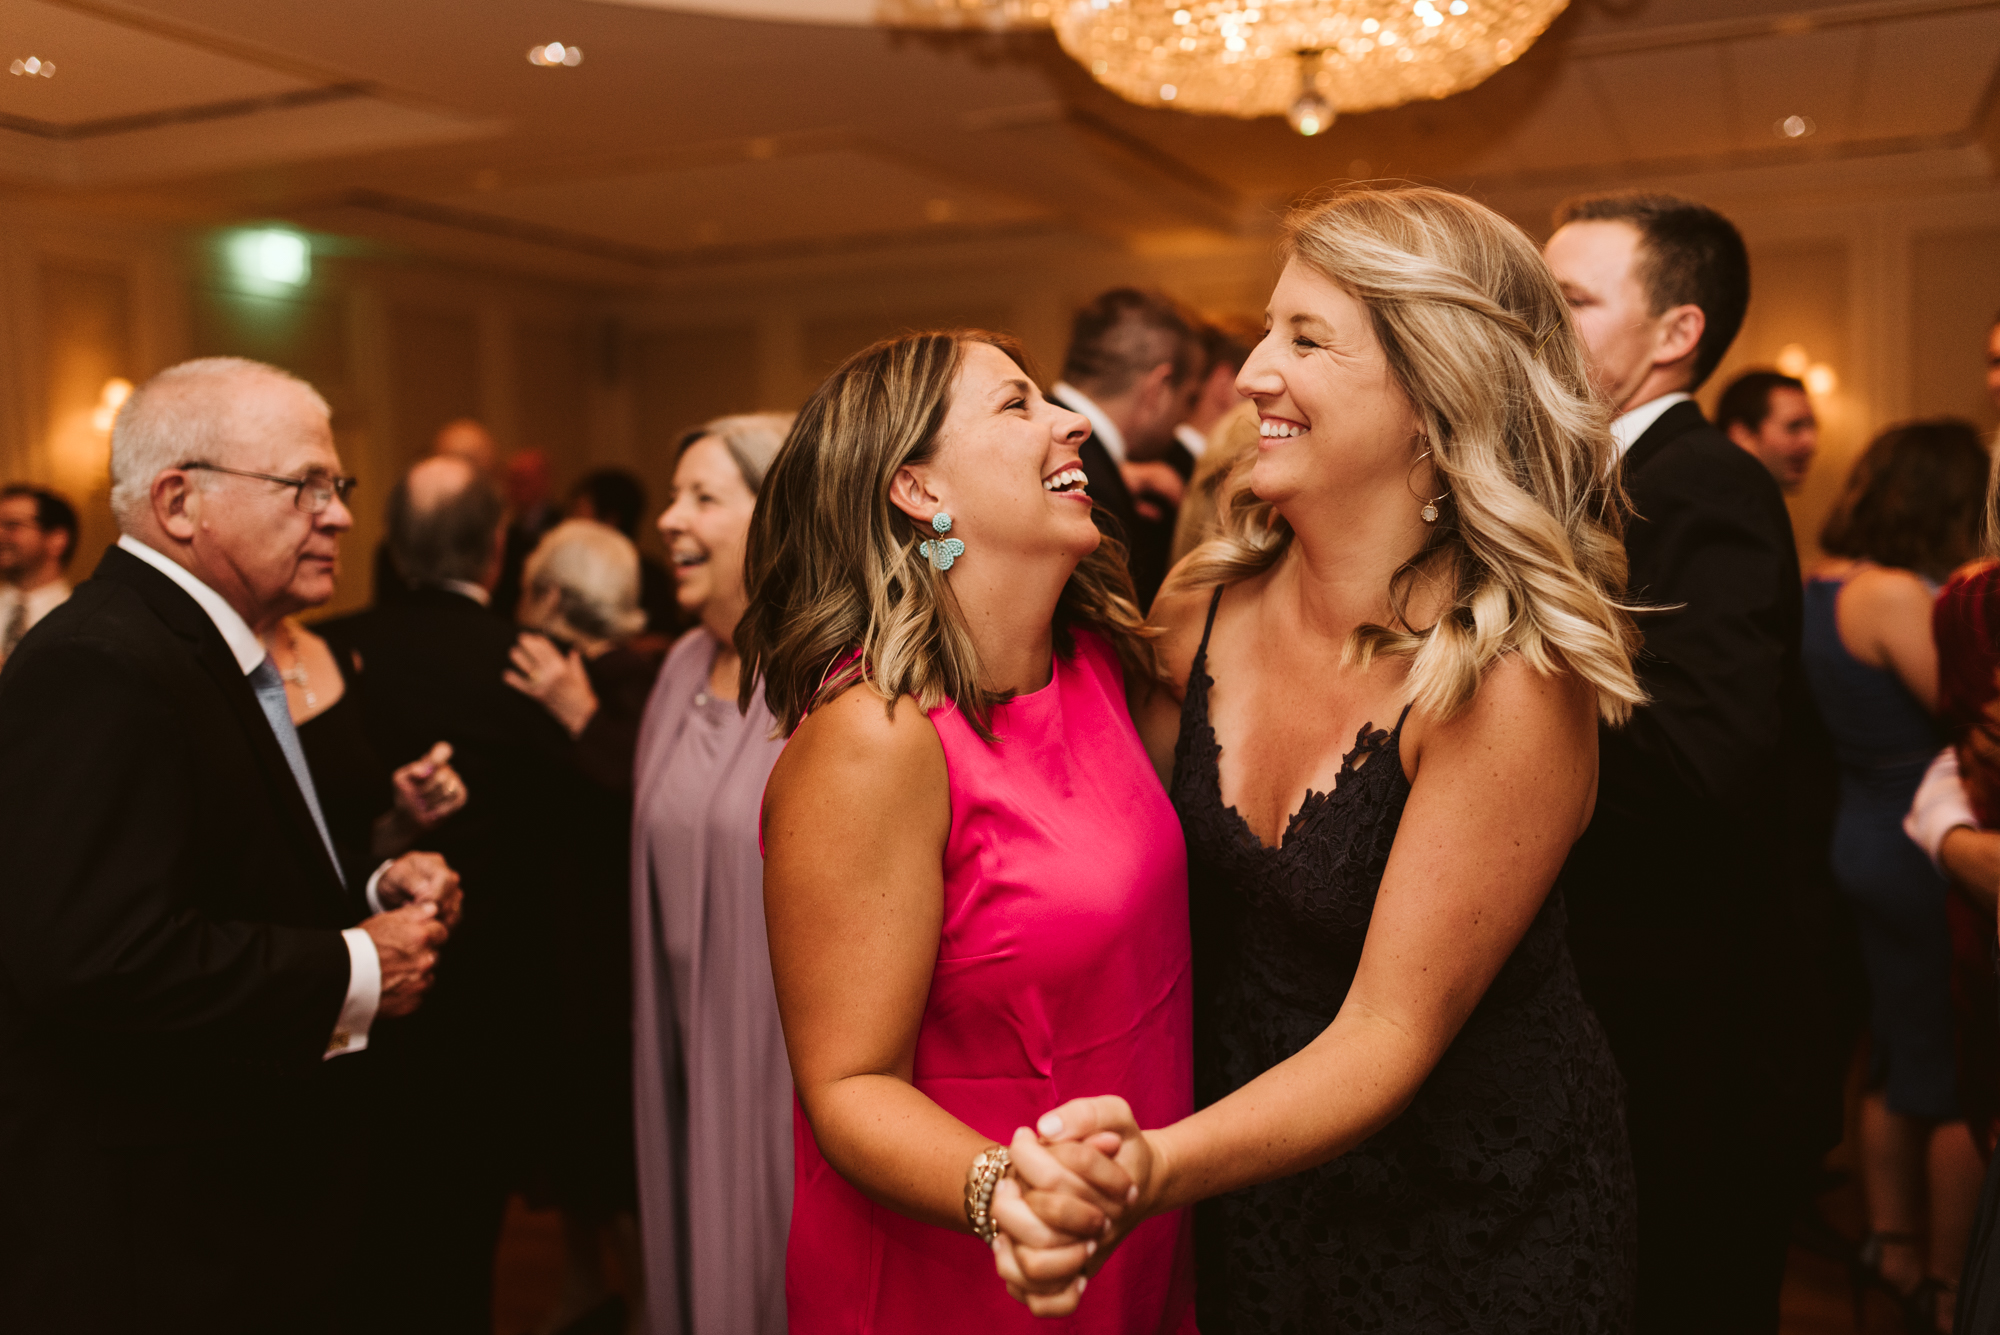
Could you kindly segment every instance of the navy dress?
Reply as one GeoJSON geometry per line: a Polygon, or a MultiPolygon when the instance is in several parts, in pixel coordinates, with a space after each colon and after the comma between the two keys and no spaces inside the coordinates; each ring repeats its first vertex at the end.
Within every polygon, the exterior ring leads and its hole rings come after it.
{"type": "Polygon", "coordinates": [[[1838,634],[1834,610],[1842,582],[1815,578],[1805,585],[1802,659],[1810,689],[1833,738],[1840,767],[1840,793],[1831,853],[1835,879],[1853,904],[1870,991],[1871,1083],[1884,1089],[1887,1106],[1896,1113],[1944,1122],[1961,1116],[1955,1083],[1954,1024],[1950,992],[1951,945],[1946,915],[1947,884],[1901,827],[1925,771],[1942,744],[1933,719],[1891,672],[1861,663],[1848,652],[1838,634]]]}

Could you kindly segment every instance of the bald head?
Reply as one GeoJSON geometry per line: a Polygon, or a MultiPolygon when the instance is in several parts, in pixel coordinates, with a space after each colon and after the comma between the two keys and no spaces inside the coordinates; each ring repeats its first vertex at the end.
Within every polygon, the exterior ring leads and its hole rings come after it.
{"type": "Polygon", "coordinates": [[[434,456],[415,465],[391,493],[388,509],[389,547],[399,570],[413,586],[439,585],[450,581],[489,584],[503,509],[500,495],[486,475],[469,461],[459,456],[434,456]]]}
{"type": "Polygon", "coordinates": [[[111,505],[122,531],[138,536],[156,478],[163,472],[197,461],[257,471],[283,472],[290,453],[332,451],[330,408],[310,385],[273,366],[241,358],[215,357],[180,363],[152,377],[129,396],[114,421],[111,444],[111,505]]]}
{"type": "Polygon", "coordinates": [[[480,472],[491,473],[497,460],[497,445],[490,431],[478,420],[462,417],[448,423],[439,430],[434,440],[433,451],[435,455],[464,459],[480,472]]]}

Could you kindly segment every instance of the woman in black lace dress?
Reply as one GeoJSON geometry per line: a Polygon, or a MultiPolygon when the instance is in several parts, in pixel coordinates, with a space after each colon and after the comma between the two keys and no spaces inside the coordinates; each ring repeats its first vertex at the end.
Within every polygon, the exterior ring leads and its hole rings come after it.
{"type": "MultiPolygon", "coordinates": [[[[1569,960],[1556,874],[1592,812],[1598,716],[1620,721],[1640,695],[1632,675],[1610,439],[1556,285],[1528,237],[1481,206],[1437,190],[1344,193],[1296,213],[1266,335],[1237,382],[1261,410],[1262,446],[1230,503],[1226,534],[1189,556],[1154,609],[1171,678],[1146,725],[1187,834],[1193,921],[1198,1113],[1170,1127],[1140,1131],[1116,1091],[1066,1104],[1043,1119],[1040,1135],[1112,1150],[1139,1192],[1111,1239],[1151,1213],[1196,1201],[1199,1321],[1205,1335],[1318,1331],[1617,1333],[1631,1328],[1635,1193],[1615,1065],[1569,960]]],[[[995,1198],[1009,1238],[998,1251],[1002,1277],[1039,1312],[1089,1301],[1072,1280],[1106,1255],[1050,1228],[1061,1215],[1045,1194],[1025,1198],[1009,1184],[995,1198]]]]}

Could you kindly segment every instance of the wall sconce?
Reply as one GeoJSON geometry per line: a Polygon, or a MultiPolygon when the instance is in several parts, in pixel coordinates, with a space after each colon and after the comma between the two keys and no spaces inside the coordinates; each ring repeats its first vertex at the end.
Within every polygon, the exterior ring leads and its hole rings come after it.
{"type": "Polygon", "coordinates": [[[107,380],[102,388],[99,401],[92,414],[92,428],[102,435],[108,435],[112,428],[118,411],[129,398],[133,391],[133,385],[126,379],[115,377],[107,380]]]}
{"type": "Polygon", "coordinates": [[[1837,375],[1831,366],[1823,362],[1814,362],[1803,344],[1791,343],[1781,349],[1776,359],[1777,368],[1783,373],[1803,382],[1809,394],[1815,397],[1824,397],[1837,391],[1839,384],[1837,375]]]}

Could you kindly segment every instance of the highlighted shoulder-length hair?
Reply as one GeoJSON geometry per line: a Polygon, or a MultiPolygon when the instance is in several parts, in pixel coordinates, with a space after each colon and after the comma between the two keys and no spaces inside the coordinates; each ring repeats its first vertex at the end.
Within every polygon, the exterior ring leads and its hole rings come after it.
{"type": "MultiPolygon", "coordinates": [[[[1448,718],[1469,703],[1487,667],[1513,652],[1539,673],[1574,672],[1595,689],[1600,717],[1619,724],[1644,697],[1631,665],[1639,640],[1623,599],[1627,563],[1621,537],[1626,502],[1617,477],[1607,407],[1592,390],[1564,296],[1538,250],[1520,228],[1476,202],[1436,188],[1344,189],[1297,208],[1284,224],[1284,256],[1337,284],[1365,304],[1393,375],[1419,416],[1445,498],[1421,550],[1393,574],[1389,587],[1390,624],[1360,626],[1346,648],[1364,666],[1376,653],[1407,657],[1414,704],[1435,717],[1448,718]],[[1450,593],[1444,613],[1430,627],[1411,626],[1405,611],[1418,581],[1450,593]]],[[[1191,553],[1169,584],[1175,590],[1240,581],[1275,566],[1293,540],[1288,523],[1238,477],[1224,509],[1222,534],[1191,553]]]]}
{"type": "MultiPolygon", "coordinates": [[[[760,681],[767,705],[788,733],[814,708],[857,681],[865,681],[889,706],[906,694],[928,711],[950,701],[989,739],[991,707],[1007,697],[982,688],[978,652],[947,575],[919,555],[918,542],[934,536],[890,503],[891,486],[899,469],[934,457],[966,345],[980,342],[1000,349],[1027,372],[1029,362],[1012,339],[982,330],[924,332],[878,343],[851,357],[824,382],[802,409],[764,480],[749,529],[744,569],[748,607],[736,631],[745,706],[760,681]]],[[[1109,639],[1130,676],[1158,679],[1158,658],[1139,609],[1121,545],[1108,537],[1078,565],[1059,598],[1054,621],[1056,651],[1074,654],[1073,629],[1089,626],[1109,639]]]]}

